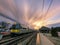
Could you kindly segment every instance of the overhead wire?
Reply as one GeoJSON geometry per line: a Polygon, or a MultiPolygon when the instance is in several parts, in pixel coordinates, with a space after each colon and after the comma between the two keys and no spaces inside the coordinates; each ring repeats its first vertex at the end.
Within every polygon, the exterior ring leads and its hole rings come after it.
{"type": "Polygon", "coordinates": [[[53,0],[51,0],[47,10],[45,14],[44,15],[44,20],[46,15],[47,16],[48,13],[51,6],[53,2],[53,0]]]}

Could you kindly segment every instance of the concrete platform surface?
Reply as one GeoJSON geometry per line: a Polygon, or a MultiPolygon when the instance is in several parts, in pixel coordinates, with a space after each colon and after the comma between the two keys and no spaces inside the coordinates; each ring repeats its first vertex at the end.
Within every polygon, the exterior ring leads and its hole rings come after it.
{"type": "Polygon", "coordinates": [[[41,33],[40,34],[40,45],[54,45],[48,38],[41,33]]]}

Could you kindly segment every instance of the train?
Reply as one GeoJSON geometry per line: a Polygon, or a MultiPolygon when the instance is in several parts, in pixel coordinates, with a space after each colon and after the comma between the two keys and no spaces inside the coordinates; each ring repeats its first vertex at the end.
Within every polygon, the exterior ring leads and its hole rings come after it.
{"type": "Polygon", "coordinates": [[[0,37],[2,34],[2,38],[4,36],[10,35],[12,37],[18,36],[23,34],[32,33],[34,32],[34,30],[22,27],[21,24],[17,23],[11,24],[11,26],[9,26],[5,23],[2,23],[1,21],[0,26],[0,37]],[[8,27],[10,28],[7,28],[8,27]]]}
{"type": "Polygon", "coordinates": [[[6,28],[6,23],[4,22],[0,22],[0,40],[4,37],[10,35],[10,30],[6,28]]]}
{"type": "Polygon", "coordinates": [[[11,35],[12,36],[18,36],[23,34],[32,33],[35,31],[29,29],[23,28],[20,24],[16,23],[18,24],[13,24],[10,29],[11,35]]]}

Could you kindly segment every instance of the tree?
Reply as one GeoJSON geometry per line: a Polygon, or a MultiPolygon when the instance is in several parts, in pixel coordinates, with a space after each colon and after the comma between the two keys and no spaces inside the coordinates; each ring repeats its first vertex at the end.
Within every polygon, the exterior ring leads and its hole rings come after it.
{"type": "Polygon", "coordinates": [[[57,30],[57,29],[52,27],[51,30],[51,35],[55,37],[58,37],[57,30]]]}

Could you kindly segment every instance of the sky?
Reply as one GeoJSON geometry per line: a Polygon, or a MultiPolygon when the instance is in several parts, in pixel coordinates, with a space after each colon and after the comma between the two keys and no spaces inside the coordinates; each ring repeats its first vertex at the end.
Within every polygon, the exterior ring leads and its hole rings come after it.
{"type": "MultiPolygon", "coordinates": [[[[0,13],[1,13],[12,18],[16,20],[20,23],[25,25],[26,26],[30,28],[38,29],[42,27],[42,26],[46,26],[58,23],[60,23],[60,0],[0,0],[0,13]]],[[[0,17],[0,21],[4,21],[12,23],[14,23],[14,22],[8,19],[4,18],[1,16],[0,17]]]]}

